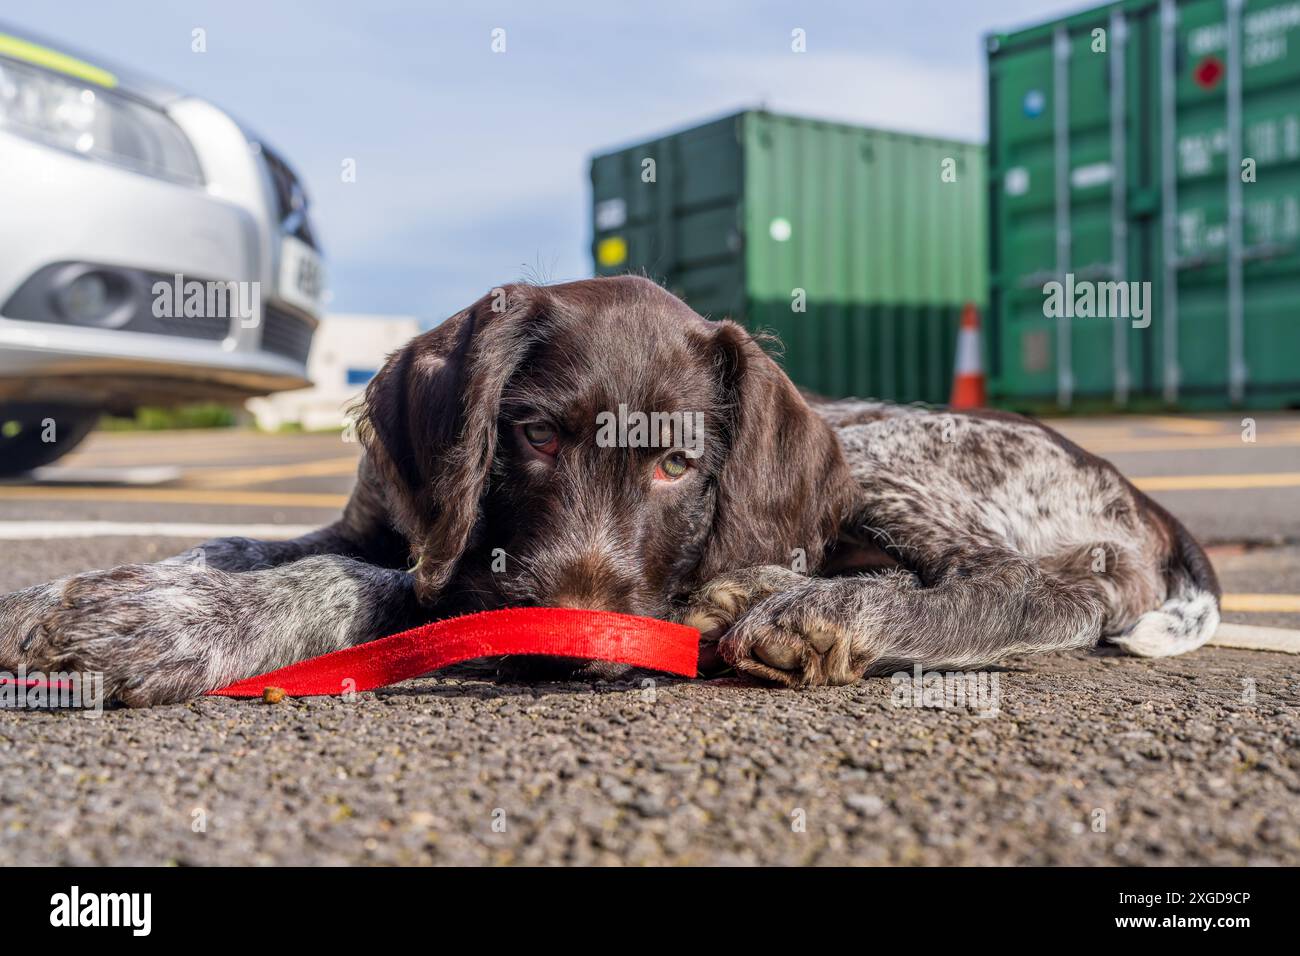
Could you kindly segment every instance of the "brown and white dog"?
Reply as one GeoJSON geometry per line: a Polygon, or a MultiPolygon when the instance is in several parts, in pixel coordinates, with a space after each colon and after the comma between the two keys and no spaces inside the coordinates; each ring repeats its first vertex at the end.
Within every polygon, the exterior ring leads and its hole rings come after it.
{"type": "MultiPolygon", "coordinates": [[[[1182,526],[1108,465],[1032,419],[994,412],[963,413],[852,400],[806,400],[748,332],[730,321],[707,321],[649,280],[623,276],[545,287],[514,285],[497,290],[395,353],[367,389],[360,432],[365,449],[355,490],[339,522],[292,542],[219,539],[202,545],[203,563],[179,559],[83,574],[0,598],[0,668],[103,672],[109,694],[133,706],[182,700],[228,682],[433,619],[480,609],[524,605],[589,607],[687,621],[704,632],[705,656],[763,680],[794,687],[844,683],[902,665],[978,667],[1012,654],[1086,647],[1104,638],[1138,655],[1159,656],[1195,649],[1212,635],[1219,619],[1217,579],[1203,552],[1182,526]],[[631,410],[654,423],[613,441],[600,429],[631,410]],[[675,423],[689,416],[704,423],[692,448],[674,447],[675,423]]],[[[610,676],[610,664],[575,668],[610,676]]]]}

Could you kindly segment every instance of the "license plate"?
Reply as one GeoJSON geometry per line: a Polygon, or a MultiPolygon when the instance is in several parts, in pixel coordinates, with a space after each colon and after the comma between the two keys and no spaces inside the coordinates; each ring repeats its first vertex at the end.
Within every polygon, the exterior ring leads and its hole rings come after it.
{"type": "Polygon", "coordinates": [[[315,314],[319,312],[324,288],[324,271],[321,259],[314,250],[300,240],[287,236],[282,243],[280,262],[279,293],[281,298],[315,314]]]}

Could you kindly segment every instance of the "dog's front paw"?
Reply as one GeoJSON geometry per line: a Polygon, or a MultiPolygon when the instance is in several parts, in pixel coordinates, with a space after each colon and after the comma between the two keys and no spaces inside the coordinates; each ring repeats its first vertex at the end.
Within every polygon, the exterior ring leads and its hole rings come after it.
{"type": "Polygon", "coordinates": [[[135,707],[188,700],[211,688],[213,677],[211,663],[230,642],[229,601],[222,601],[222,590],[231,576],[183,565],[131,565],[76,576],[50,586],[58,589],[57,600],[37,616],[23,653],[27,669],[102,674],[105,696],[135,707]]]}
{"type": "Polygon", "coordinates": [[[703,586],[692,596],[682,622],[701,631],[700,670],[705,676],[725,670],[728,664],[718,653],[719,641],[738,619],[755,604],[774,594],[800,586],[807,580],[804,576],[782,566],[764,565],[741,570],[715,578],[703,586]]]}
{"type": "Polygon", "coordinates": [[[861,678],[872,661],[860,636],[852,633],[847,620],[841,622],[816,599],[828,581],[806,580],[803,588],[774,595],[752,607],[735,622],[720,640],[718,650],[722,657],[740,672],[764,680],[795,688],[849,684],[861,678]]]}
{"type": "Polygon", "coordinates": [[[31,666],[33,658],[32,647],[42,635],[39,626],[41,620],[58,607],[65,582],[61,580],[0,596],[0,670],[12,671],[31,666]]]}

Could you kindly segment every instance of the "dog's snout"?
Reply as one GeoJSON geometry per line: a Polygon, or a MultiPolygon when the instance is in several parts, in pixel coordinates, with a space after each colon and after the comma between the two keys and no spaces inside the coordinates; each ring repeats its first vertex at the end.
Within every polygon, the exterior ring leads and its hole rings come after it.
{"type": "Polygon", "coordinates": [[[613,611],[623,613],[635,613],[633,596],[636,590],[636,582],[619,568],[612,556],[600,553],[587,553],[561,563],[550,577],[551,585],[542,603],[550,606],[613,611]]]}

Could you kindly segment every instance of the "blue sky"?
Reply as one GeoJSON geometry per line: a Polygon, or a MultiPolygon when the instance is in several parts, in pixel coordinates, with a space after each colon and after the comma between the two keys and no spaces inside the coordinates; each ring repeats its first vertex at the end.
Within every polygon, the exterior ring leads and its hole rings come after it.
{"type": "Polygon", "coordinates": [[[8,6],[3,19],[215,101],[277,146],[307,180],[327,256],[333,311],[404,313],[430,323],[447,316],[495,285],[522,277],[557,281],[591,274],[588,156],[742,107],[764,104],[773,109],[972,140],[983,140],[984,84],[981,37],[987,31],[1025,25],[1088,6],[1078,0],[951,0],[755,3],[726,0],[578,3],[291,2],[287,0],[199,2],[55,0],[8,6]],[[807,53],[792,54],[789,35],[796,26],[807,32],[807,53]],[[191,52],[191,31],[206,30],[207,53],[191,52]],[[505,29],[506,53],[491,52],[491,32],[505,29]],[[356,183],[342,183],[342,162],[356,159],[356,183]]]}

